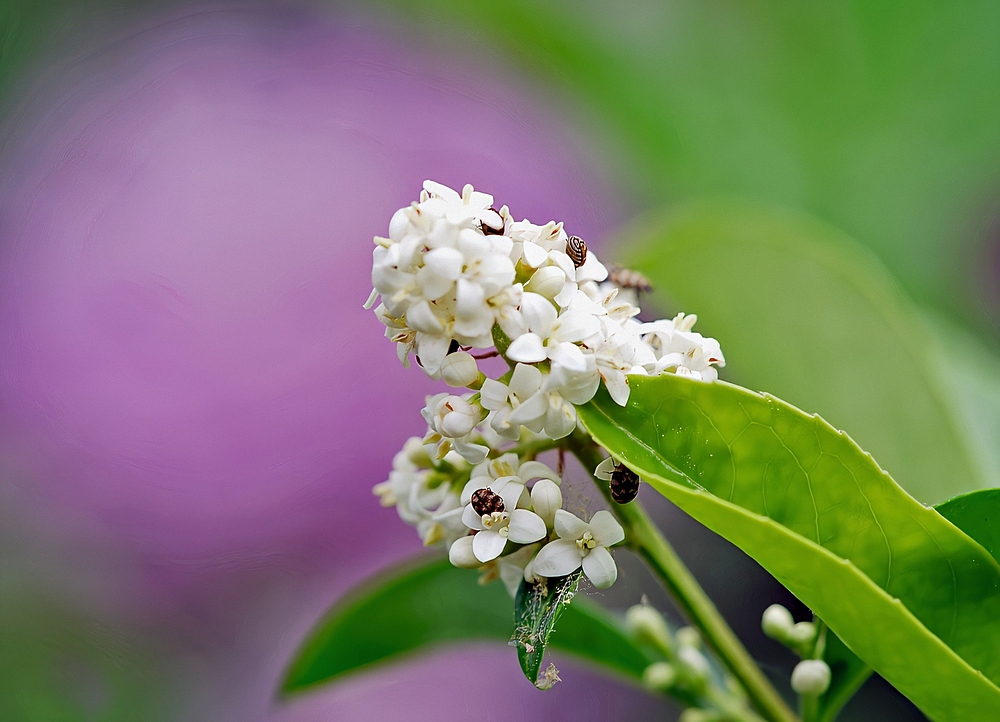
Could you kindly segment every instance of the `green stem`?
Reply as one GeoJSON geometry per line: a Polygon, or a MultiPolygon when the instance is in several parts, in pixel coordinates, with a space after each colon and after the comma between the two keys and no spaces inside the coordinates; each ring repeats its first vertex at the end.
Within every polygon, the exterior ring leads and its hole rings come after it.
{"type": "MultiPolygon", "coordinates": [[[[699,629],[707,642],[730,672],[743,686],[749,698],[760,713],[773,722],[798,722],[798,718],[767,679],[715,606],[637,500],[623,505],[611,503],[611,508],[625,528],[627,541],[645,560],[662,581],[688,619],[699,629]]],[[[596,444],[585,434],[577,432],[569,440],[569,448],[587,470],[591,471],[604,459],[596,444]]],[[[609,487],[599,482],[598,487],[610,499],[609,487]]]]}

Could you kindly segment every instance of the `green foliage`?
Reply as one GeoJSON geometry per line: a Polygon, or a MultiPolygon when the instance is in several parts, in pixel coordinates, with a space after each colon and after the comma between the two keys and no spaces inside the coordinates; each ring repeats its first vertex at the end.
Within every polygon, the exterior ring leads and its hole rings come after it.
{"type": "Polygon", "coordinates": [[[985,489],[959,496],[937,506],[937,511],[984,547],[995,558],[1000,560],[1000,489],[985,489]]]}
{"type": "Polygon", "coordinates": [[[410,14],[409,35],[422,23],[436,32],[466,20],[450,39],[454,46],[467,36],[478,58],[483,44],[502,47],[502,55],[576,96],[575,117],[608,132],[608,156],[628,159],[617,170],[648,203],[727,193],[803,209],[831,222],[874,248],[917,297],[954,309],[969,308],[968,257],[981,237],[977,199],[992,197],[994,169],[1000,161],[1000,126],[992,121],[1000,111],[1000,14],[989,0],[960,3],[707,3],[690,0],[568,3],[549,0],[498,0],[473,4],[455,0],[396,0],[393,5],[410,14]]]}
{"type": "Polygon", "coordinates": [[[603,390],[580,413],[594,439],[638,472],[643,479],[689,514],[748,553],[823,619],[848,647],[934,719],[986,720],[1000,717],[1000,661],[995,652],[1000,639],[1000,566],[982,547],[934,511],[913,500],[845,434],[783,402],[725,383],[704,383],[669,375],[652,378],[632,377],[632,395],[626,408],[618,407],[603,390]]]}
{"type": "Polygon", "coordinates": [[[661,217],[646,219],[624,235],[633,251],[627,261],[670,295],[652,298],[682,310],[698,312],[700,330],[719,339],[732,369],[726,372],[751,388],[763,389],[803,408],[814,409],[839,428],[847,429],[914,497],[932,504],[985,485],[981,459],[973,452],[942,377],[920,316],[876,261],[837,230],[802,215],[748,204],[720,200],[689,205],[661,217]]]}
{"type": "MultiPolygon", "coordinates": [[[[515,630],[511,600],[501,584],[479,585],[475,572],[454,568],[446,559],[407,564],[390,570],[356,588],[335,605],[303,643],[286,676],[282,689],[285,694],[295,693],[352,672],[433,646],[463,641],[484,640],[507,643],[515,630]]],[[[652,659],[629,638],[617,619],[586,599],[576,599],[572,605],[564,606],[557,633],[550,638],[552,647],[593,663],[605,671],[637,682],[652,659]]],[[[539,650],[536,674],[542,657],[539,650]]]]}
{"type": "Polygon", "coordinates": [[[541,689],[549,689],[555,681],[547,675],[539,676],[543,656],[556,623],[575,596],[582,576],[582,569],[567,576],[532,583],[522,582],[515,598],[514,611],[515,627],[512,642],[516,647],[521,668],[528,680],[541,689]]]}

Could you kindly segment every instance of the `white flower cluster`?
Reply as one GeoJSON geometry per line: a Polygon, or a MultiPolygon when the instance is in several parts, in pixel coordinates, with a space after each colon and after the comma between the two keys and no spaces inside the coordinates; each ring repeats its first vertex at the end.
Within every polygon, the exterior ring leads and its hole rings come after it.
{"type": "Polygon", "coordinates": [[[457,388],[468,387],[479,393],[430,397],[423,412],[429,431],[425,441],[439,443],[438,460],[454,450],[471,464],[482,463],[498,439],[518,440],[527,432],[557,439],[569,435],[577,424],[576,406],[592,399],[602,379],[614,401],[624,406],[629,396],[628,376],[671,372],[713,381],[724,361],[718,342],[692,331],[695,315],[644,323],[635,319],[640,310],[608,278],[608,271],[579,238],[568,236],[559,222],[538,226],[526,220],[514,221],[505,205],[496,211],[492,197],[466,185],[461,193],[427,180],[419,201],[393,214],[387,238],[375,237],[372,278],[374,289],[365,307],[374,309],[405,366],[412,353],[427,374],[457,388]],[[486,379],[470,351],[495,347],[513,368],[500,379],[486,379]]]}
{"type": "Polygon", "coordinates": [[[412,437],[396,457],[389,480],[374,487],[384,506],[396,506],[401,519],[415,527],[426,545],[445,545],[453,565],[464,568],[482,568],[485,580],[500,577],[513,595],[522,579],[532,582],[541,577],[563,577],[581,568],[596,587],[609,587],[617,577],[617,568],[608,548],[624,540],[624,530],[608,511],[597,511],[588,523],[563,509],[559,475],[541,461],[521,460],[516,453],[506,453],[469,468],[460,455],[450,451],[439,463],[435,461],[420,438],[412,437]]]}

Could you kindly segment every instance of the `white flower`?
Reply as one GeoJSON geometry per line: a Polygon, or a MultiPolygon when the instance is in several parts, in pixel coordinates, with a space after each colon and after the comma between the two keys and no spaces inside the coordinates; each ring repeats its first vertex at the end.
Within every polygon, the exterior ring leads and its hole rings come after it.
{"type": "Polygon", "coordinates": [[[562,508],[555,512],[554,529],[559,538],[544,546],[535,558],[533,569],[536,575],[547,577],[561,577],[569,574],[582,566],[584,573],[597,588],[608,588],[617,579],[617,569],[613,557],[606,548],[625,540],[624,530],[610,512],[603,510],[596,512],[588,524],[562,508]]]}
{"type": "Polygon", "coordinates": [[[771,604],[764,612],[762,616],[762,629],[768,637],[781,641],[789,638],[794,626],[794,620],[789,610],[782,605],[778,604],[771,604]]]}
{"type": "Polygon", "coordinates": [[[543,373],[536,367],[524,364],[517,364],[508,383],[487,378],[480,391],[482,407],[490,411],[487,420],[492,429],[502,437],[515,440],[520,437],[520,427],[523,423],[536,433],[540,433],[542,426],[539,417],[531,420],[530,425],[524,422],[514,423],[510,422],[510,415],[522,404],[538,392],[543,382],[543,373]]]}
{"type": "Polygon", "coordinates": [[[669,371],[703,380],[710,381],[718,378],[717,367],[725,366],[725,361],[718,342],[712,338],[707,338],[691,330],[698,317],[679,313],[674,319],[668,320],[664,319],[640,325],[639,331],[654,353],[656,358],[655,364],[646,364],[647,371],[654,375],[669,371]]]}
{"type": "Polygon", "coordinates": [[[525,486],[513,477],[506,477],[481,487],[500,497],[502,501],[502,510],[484,514],[477,512],[470,501],[464,508],[462,520],[469,528],[477,532],[473,538],[473,553],[480,562],[488,562],[500,556],[504,549],[508,540],[520,544],[526,544],[538,541],[546,535],[545,523],[536,513],[523,508],[516,508],[525,486]]]}
{"type": "Polygon", "coordinates": [[[540,516],[548,528],[552,528],[556,512],[562,505],[562,496],[560,488],[555,482],[548,479],[540,479],[533,485],[530,494],[533,511],[540,516]]]}
{"type": "Polygon", "coordinates": [[[524,293],[520,308],[526,331],[512,340],[506,354],[508,358],[516,362],[536,363],[549,359],[572,370],[579,371],[587,370],[584,355],[576,344],[600,331],[600,323],[596,317],[587,313],[569,309],[559,313],[554,304],[543,296],[533,293],[524,293]]]}
{"type": "Polygon", "coordinates": [[[464,437],[470,434],[482,418],[482,409],[474,405],[465,397],[442,393],[434,396],[427,397],[425,406],[421,413],[432,431],[441,436],[455,439],[464,437]]]}
{"type": "Polygon", "coordinates": [[[473,395],[458,396],[442,393],[426,397],[426,403],[421,413],[428,425],[428,431],[423,440],[424,445],[437,445],[436,457],[440,459],[453,449],[464,459],[472,464],[478,464],[486,458],[490,448],[475,442],[474,429],[484,416],[482,408],[469,400],[473,395]]]}
{"type": "MultiPolygon", "coordinates": [[[[535,460],[521,461],[516,453],[510,452],[493,459],[487,460],[475,466],[472,470],[469,484],[478,483],[482,481],[481,477],[487,477],[492,480],[508,477],[517,477],[518,482],[525,485],[536,479],[546,479],[557,483],[561,481],[558,475],[544,463],[535,460]]],[[[465,491],[469,496],[476,489],[483,486],[467,486],[465,491]]]]}
{"type": "Polygon", "coordinates": [[[479,371],[476,360],[472,355],[464,351],[457,351],[446,356],[441,366],[440,374],[442,379],[450,386],[458,388],[470,386],[479,376],[479,371]]]}

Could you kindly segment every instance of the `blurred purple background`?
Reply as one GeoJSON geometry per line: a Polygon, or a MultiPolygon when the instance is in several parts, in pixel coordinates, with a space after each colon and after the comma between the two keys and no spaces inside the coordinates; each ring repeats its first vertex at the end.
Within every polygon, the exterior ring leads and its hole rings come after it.
{"type": "Polygon", "coordinates": [[[571,230],[599,243],[631,210],[555,105],[509,83],[493,58],[489,70],[431,56],[382,31],[303,10],[227,9],[159,15],[79,41],[39,71],[5,139],[0,192],[0,366],[0,471],[13,483],[4,498],[4,516],[32,519],[33,546],[50,550],[66,577],[48,582],[63,594],[82,595],[98,618],[129,619],[185,691],[167,704],[181,719],[354,719],[463,720],[481,716],[480,675],[489,668],[491,695],[507,696],[511,719],[619,719],[657,703],[577,669],[552,694],[540,695],[525,683],[509,650],[461,650],[383,670],[278,709],[271,700],[282,668],[299,639],[339,592],[380,567],[420,549],[413,531],[375,503],[369,488],[384,478],[403,439],[422,430],[418,410],[433,384],[415,370],[403,371],[374,316],[360,307],[368,294],[371,244],[394,210],[415,198],[424,177],[491,192],[519,217],[564,219],[571,230]]]}

